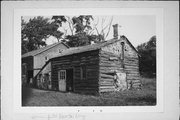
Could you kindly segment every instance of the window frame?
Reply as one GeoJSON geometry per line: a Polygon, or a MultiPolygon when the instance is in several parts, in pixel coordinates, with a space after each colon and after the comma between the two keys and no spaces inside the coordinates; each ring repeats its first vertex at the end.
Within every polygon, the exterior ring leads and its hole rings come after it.
{"type": "Polygon", "coordinates": [[[80,69],[80,74],[81,80],[85,80],[87,77],[87,71],[86,66],[81,66],[80,69]]]}
{"type": "Polygon", "coordinates": [[[66,80],[66,70],[59,70],[58,73],[58,80],[66,80]]]}

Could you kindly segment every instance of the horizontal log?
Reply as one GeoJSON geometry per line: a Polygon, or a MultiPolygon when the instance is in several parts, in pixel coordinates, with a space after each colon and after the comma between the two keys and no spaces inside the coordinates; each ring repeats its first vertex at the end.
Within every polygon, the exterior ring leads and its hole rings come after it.
{"type": "Polygon", "coordinates": [[[103,70],[113,71],[116,70],[124,70],[124,68],[118,66],[114,67],[111,67],[101,66],[99,67],[100,71],[103,70]]]}
{"type": "Polygon", "coordinates": [[[134,73],[126,72],[127,76],[138,76],[138,78],[140,74],[138,73],[134,73]]]}
{"type": "Polygon", "coordinates": [[[134,61],[124,60],[124,63],[129,64],[134,63],[135,64],[139,64],[139,61],[138,60],[134,61]]]}
{"type": "Polygon", "coordinates": [[[133,63],[131,62],[135,63],[138,63],[139,62],[138,58],[137,60],[133,59],[124,59],[124,62],[129,63],[133,63]]]}
{"type": "Polygon", "coordinates": [[[100,83],[99,86],[114,86],[114,84],[112,83],[100,83]]]}
{"type": "Polygon", "coordinates": [[[104,81],[114,82],[114,79],[112,78],[105,78],[101,77],[100,80],[101,81],[103,82],[104,81]]]}
{"type": "Polygon", "coordinates": [[[139,77],[137,76],[127,76],[126,79],[129,80],[139,80],[139,77]]]}
{"type": "Polygon", "coordinates": [[[125,66],[139,66],[139,64],[131,63],[124,63],[125,66]]]}
{"type": "Polygon", "coordinates": [[[117,61],[100,61],[99,64],[109,64],[107,65],[111,64],[109,65],[115,65],[122,66],[122,63],[117,61]]]}
{"type": "Polygon", "coordinates": [[[104,92],[108,92],[115,91],[115,89],[100,89],[99,91],[100,93],[104,92]]]}
{"type": "Polygon", "coordinates": [[[107,71],[109,70],[105,71],[106,70],[102,71],[101,69],[100,73],[103,74],[110,74],[114,75],[114,71],[107,71]]]}
{"type": "Polygon", "coordinates": [[[129,77],[140,77],[140,75],[135,73],[133,74],[128,74],[127,72],[126,76],[129,77]]]}
{"type": "Polygon", "coordinates": [[[101,54],[112,55],[117,56],[119,56],[113,53],[113,52],[101,50],[100,53],[101,54]]]}
{"type": "Polygon", "coordinates": [[[105,91],[114,91],[115,89],[115,87],[110,87],[112,88],[99,88],[99,90],[100,92],[105,91]]]}
{"type": "Polygon", "coordinates": [[[101,77],[106,78],[112,78],[113,80],[114,76],[106,74],[100,74],[101,77]]]}
{"type": "Polygon", "coordinates": [[[139,73],[131,73],[127,72],[126,74],[130,76],[139,76],[139,73]]]}
{"type": "Polygon", "coordinates": [[[129,64],[124,64],[126,68],[139,68],[139,65],[129,64]]]}
{"type": "Polygon", "coordinates": [[[99,64],[99,62],[92,61],[90,62],[84,63],[72,64],[74,63],[68,64],[56,64],[51,67],[56,70],[61,69],[67,69],[71,67],[72,68],[76,66],[79,66],[84,65],[89,66],[93,65],[94,67],[94,65],[98,66],[99,64]]]}
{"type": "Polygon", "coordinates": [[[114,89],[116,87],[112,86],[99,86],[99,89],[114,89]]]}
{"type": "Polygon", "coordinates": [[[137,70],[133,71],[135,70],[130,70],[125,72],[128,74],[139,74],[139,71],[137,70]]]}
{"type": "Polygon", "coordinates": [[[134,67],[130,66],[132,67],[127,66],[123,66],[126,67],[123,69],[128,70],[139,70],[139,67],[134,67]]]}
{"type": "Polygon", "coordinates": [[[99,60],[99,58],[94,57],[90,58],[78,59],[74,60],[76,59],[72,59],[62,60],[52,61],[52,64],[64,63],[69,62],[75,62],[75,63],[80,61],[84,62],[82,61],[95,61],[99,60]]]}
{"type": "Polygon", "coordinates": [[[110,57],[114,57],[119,58],[120,56],[115,55],[111,53],[112,54],[106,54],[104,53],[99,55],[101,56],[99,57],[104,58],[108,58],[109,60],[110,57]]]}
{"type": "Polygon", "coordinates": [[[98,64],[102,67],[118,67],[122,68],[123,67],[121,63],[117,63],[113,62],[115,63],[111,62],[112,63],[105,62],[101,62],[98,64]]]}
{"type": "Polygon", "coordinates": [[[100,66],[105,67],[121,67],[122,69],[122,64],[110,63],[106,63],[102,62],[101,61],[100,66]]]}
{"type": "Polygon", "coordinates": [[[124,70],[127,72],[134,72],[132,71],[136,72],[139,72],[139,69],[135,68],[136,69],[129,69],[125,68],[124,70]]]}
{"type": "Polygon", "coordinates": [[[105,83],[110,84],[114,83],[114,80],[109,81],[111,80],[101,80],[100,79],[99,84],[103,83],[107,84],[105,83]]]}

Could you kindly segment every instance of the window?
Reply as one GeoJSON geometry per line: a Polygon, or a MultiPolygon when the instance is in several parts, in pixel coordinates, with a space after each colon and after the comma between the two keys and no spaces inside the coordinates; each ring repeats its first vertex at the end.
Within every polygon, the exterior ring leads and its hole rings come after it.
{"type": "Polygon", "coordinates": [[[45,61],[47,62],[48,61],[48,57],[46,55],[45,57],[45,61]]]}
{"type": "Polygon", "coordinates": [[[87,67],[83,66],[81,68],[81,79],[86,79],[86,68],[87,67]]]}
{"type": "Polygon", "coordinates": [[[61,49],[59,49],[59,53],[60,53],[64,50],[61,49]]]}
{"type": "Polygon", "coordinates": [[[66,71],[64,70],[60,70],[58,76],[59,74],[59,80],[65,80],[66,78],[66,71]]]}

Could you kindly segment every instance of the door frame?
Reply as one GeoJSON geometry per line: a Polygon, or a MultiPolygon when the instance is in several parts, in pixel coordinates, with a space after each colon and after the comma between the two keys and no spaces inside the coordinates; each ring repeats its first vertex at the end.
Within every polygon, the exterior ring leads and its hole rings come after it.
{"type": "MultiPolygon", "coordinates": [[[[64,75],[65,78],[64,79],[66,84],[66,69],[60,69],[62,70],[58,70],[58,90],[61,91],[59,88],[60,88],[59,84],[61,83],[59,83],[61,79],[60,78],[60,74],[61,72],[65,72],[65,77],[64,75]]],[[[64,93],[66,90],[66,85],[65,83],[65,88],[64,93]]],[[[62,78],[62,80],[63,80],[63,79],[62,78]]]]}

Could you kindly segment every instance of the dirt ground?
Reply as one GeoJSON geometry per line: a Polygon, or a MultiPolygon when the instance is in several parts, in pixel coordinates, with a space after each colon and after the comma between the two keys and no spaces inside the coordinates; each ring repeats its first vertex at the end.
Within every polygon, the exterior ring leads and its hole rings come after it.
{"type": "Polygon", "coordinates": [[[142,78],[142,83],[143,85],[141,90],[129,90],[117,92],[105,93],[99,96],[88,95],[84,95],[75,93],[64,93],[56,91],[52,91],[42,90],[31,88],[23,88],[22,97],[22,106],[145,106],[156,105],[156,79],[154,78],[142,78]]]}

